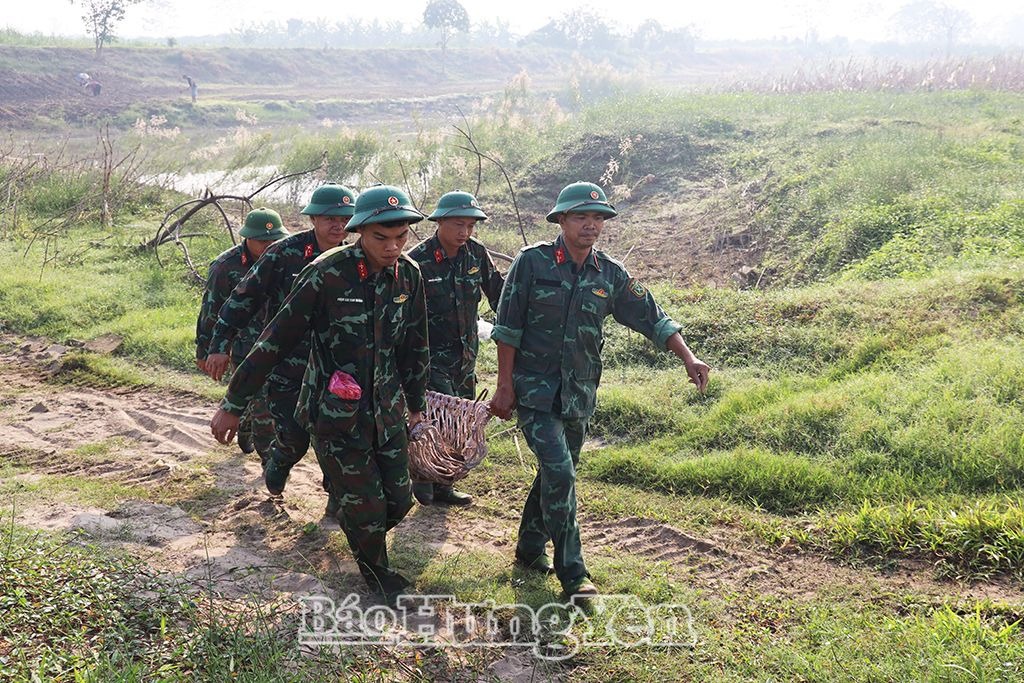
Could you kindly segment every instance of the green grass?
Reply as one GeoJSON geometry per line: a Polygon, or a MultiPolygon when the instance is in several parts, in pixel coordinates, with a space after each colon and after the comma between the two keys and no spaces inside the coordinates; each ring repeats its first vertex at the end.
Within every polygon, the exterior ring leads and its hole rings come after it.
{"type": "MultiPolygon", "coordinates": [[[[1021,96],[1013,93],[858,93],[779,96],[642,92],[581,108],[571,116],[527,88],[514,89],[473,121],[475,141],[507,163],[534,241],[551,232],[539,225],[561,183],[602,176],[613,156],[619,164],[610,189],[623,215],[614,223],[621,240],[658,225],[677,226],[667,240],[690,240],[712,258],[714,239],[747,233],[766,276],[757,290],[653,283],[658,302],[681,323],[690,346],[715,369],[706,395],[696,394],[676,360],[609,320],[603,381],[580,471],[580,508],[590,519],[651,518],[699,535],[725,531],[756,547],[784,545],[872,567],[922,561],[947,578],[1024,578],[1024,311],[1021,96]],[[629,197],[623,189],[650,173],[656,177],[629,197]]],[[[921,598],[886,590],[794,597],[727,588],[716,593],[680,580],[680,569],[604,549],[593,553],[592,567],[602,589],[689,605],[697,623],[699,646],[685,651],[590,650],[544,672],[584,680],[1017,680],[1024,660],[1019,606],[921,598]]],[[[40,266],[40,246],[27,249],[22,229],[0,245],[0,318],[7,330],[65,341],[116,332],[126,340],[114,357],[69,353],[54,380],[101,386],[179,387],[215,399],[222,390],[193,371],[192,337],[199,299],[175,253],[166,267],[130,248],[156,228],[135,214],[110,231],[110,247],[87,251],[76,265],[40,266]]],[[[427,130],[398,142],[377,134],[327,131],[291,139],[289,168],[305,167],[326,148],[332,174],[399,180],[403,166],[425,207],[447,189],[475,182],[475,160],[457,148],[458,137],[427,130]]],[[[515,573],[505,555],[481,549],[443,556],[397,530],[393,558],[416,573],[421,589],[539,606],[558,593],[555,581],[515,573]]],[[[175,651],[167,679],[203,672],[228,677],[232,655],[264,666],[238,672],[245,681],[307,671],[237,621],[194,635],[204,649],[175,651]],[[184,653],[196,653],[202,669],[186,668],[184,653]]],[[[494,422],[489,457],[467,482],[479,500],[472,512],[513,532],[519,503],[534,474],[533,455],[494,422]]],[[[499,173],[486,165],[480,195],[493,217],[480,230],[487,243],[513,254],[520,239],[499,173]]],[[[146,494],[56,476],[4,485],[15,496],[69,495],[101,505],[146,494]]],[[[90,677],[152,678],[157,645],[100,653],[90,677]]],[[[440,670],[390,653],[375,668],[359,657],[330,671],[359,672],[371,681],[407,664],[426,678],[440,670]]],[[[34,189],[29,210],[42,215],[75,197],[76,185],[50,178],[34,189]]],[[[161,499],[188,507],[222,495],[199,472],[174,483],[184,491],[161,499]]],[[[270,159],[295,130],[287,127],[248,141],[270,159]]],[[[192,259],[203,265],[227,244],[221,239],[192,240],[192,259]]],[[[494,386],[495,347],[485,343],[480,356],[481,388],[494,386]]],[[[62,249],[89,241],[98,228],[82,225],[63,236],[62,249]]],[[[466,655],[468,671],[485,671],[492,658],[466,655]]],[[[113,444],[92,444],[74,457],[100,457],[113,444]]],[[[333,533],[328,545],[344,553],[344,539],[333,533]]]]}
{"type": "Polygon", "coordinates": [[[9,515],[0,534],[0,637],[3,665],[0,680],[93,681],[195,680],[312,681],[331,675],[340,678],[370,668],[378,658],[363,650],[300,655],[296,640],[296,620],[282,605],[261,603],[253,594],[232,611],[222,610],[200,586],[188,585],[171,576],[156,573],[139,559],[124,553],[100,549],[74,536],[32,534],[10,523],[9,515]]]}

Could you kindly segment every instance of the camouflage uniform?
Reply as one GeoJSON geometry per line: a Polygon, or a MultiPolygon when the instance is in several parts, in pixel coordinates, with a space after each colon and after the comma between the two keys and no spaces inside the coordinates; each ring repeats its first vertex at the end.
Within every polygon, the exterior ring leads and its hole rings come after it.
{"type": "Polygon", "coordinates": [[[412,504],[408,471],[406,411],[424,411],[429,359],[425,300],[421,276],[416,264],[403,255],[394,266],[370,275],[363,249],[356,243],[327,251],[301,273],[279,313],[270,322],[249,355],[236,371],[221,407],[238,416],[272,368],[280,367],[280,359],[294,356],[290,350],[311,340],[311,351],[302,384],[296,417],[312,434],[315,451],[342,509],[338,517],[363,575],[371,587],[390,594],[406,586],[406,581],[389,567],[384,535],[406,515],[412,504]],[[351,374],[363,390],[359,400],[345,400],[327,391],[329,379],[338,370],[351,374]]]}
{"type": "Polygon", "coordinates": [[[512,374],[520,426],[532,451],[538,456],[539,470],[524,505],[516,554],[528,560],[542,556],[548,539],[554,543],[554,568],[564,587],[587,575],[582,555],[576,512],[575,477],[588,420],[593,413],[602,368],[603,322],[608,315],[648,337],[661,348],[682,327],[667,316],[641,284],[630,277],[623,265],[594,248],[578,270],[559,236],[556,240],[524,248],[509,269],[492,338],[517,349],[512,374]]]}
{"type": "MultiPolygon", "coordinates": [[[[213,330],[210,353],[226,353],[234,337],[253,324],[260,324],[274,317],[281,307],[300,271],[321,254],[314,232],[310,230],[292,235],[271,245],[243,279],[238,284],[222,307],[213,330]]],[[[310,346],[308,337],[296,343],[286,355],[281,355],[267,380],[266,390],[269,409],[274,421],[276,437],[270,457],[279,466],[289,469],[304,456],[310,445],[309,432],[294,418],[302,379],[308,361],[310,346]]],[[[328,482],[324,481],[324,489],[329,490],[328,482]]]]}
{"type": "MultiPolygon", "coordinates": [[[[248,251],[244,242],[221,253],[210,265],[206,287],[196,327],[196,359],[205,360],[208,354],[214,326],[222,305],[244,275],[249,271],[256,259],[248,251]]],[[[267,405],[266,392],[262,391],[250,404],[239,426],[239,440],[248,435],[263,462],[268,458],[274,437],[274,424],[267,405]]],[[[254,318],[249,325],[239,331],[229,349],[231,362],[234,367],[246,356],[264,326],[262,318],[254,318]]]]}
{"type": "Polygon", "coordinates": [[[449,258],[436,234],[409,250],[409,257],[418,263],[423,277],[427,303],[430,347],[430,372],[428,388],[438,392],[470,399],[474,398],[476,385],[475,368],[479,344],[477,329],[478,308],[482,293],[486,295],[492,309],[496,310],[504,281],[483,244],[471,237],[455,256],[449,258]]]}

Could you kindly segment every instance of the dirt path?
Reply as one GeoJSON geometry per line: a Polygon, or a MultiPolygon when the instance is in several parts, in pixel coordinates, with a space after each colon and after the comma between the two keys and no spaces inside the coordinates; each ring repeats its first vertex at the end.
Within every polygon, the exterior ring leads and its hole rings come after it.
{"type": "MultiPolygon", "coordinates": [[[[305,594],[341,595],[365,590],[334,520],[321,517],[325,499],[312,453],[295,468],[283,498],[270,497],[262,487],[258,459],[214,443],[207,426],[215,404],[191,394],[145,390],[100,390],[46,381],[59,367],[66,348],[43,341],[0,336],[0,369],[5,380],[0,388],[0,464],[15,465],[14,483],[33,492],[16,497],[15,519],[24,526],[53,530],[81,529],[103,544],[126,548],[145,557],[152,566],[210,586],[227,600],[255,593],[290,600],[305,594]],[[75,488],[59,484],[73,480],[75,488]]],[[[936,580],[927,567],[906,566],[887,573],[845,567],[808,554],[750,549],[735,530],[723,526],[702,539],[645,518],[601,519],[583,516],[583,543],[590,554],[612,556],[627,553],[666,562],[677,580],[710,593],[745,592],[808,598],[822,592],[852,592],[867,595],[915,594],[925,596],[993,599],[1021,603],[1024,597],[1018,585],[1001,581],[964,585],[936,580]]],[[[405,543],[414,542],[445,558],[467,550],[491,552],[510,559],[518,519],[515,509],[489,514],[480,507],[449,513],[441,509],[417,507],[396,531],[405,543]]]]}

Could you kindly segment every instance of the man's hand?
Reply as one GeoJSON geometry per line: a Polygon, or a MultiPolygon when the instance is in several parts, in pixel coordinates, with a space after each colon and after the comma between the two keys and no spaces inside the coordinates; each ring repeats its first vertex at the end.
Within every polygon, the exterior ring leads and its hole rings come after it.
{"type": "Polygon", "coordinates": [[[489,408],[491,413],[501,419],[506,420],[511,419],[512,411],[515,405],[516,398],[513,387],[509,384],[505,384],[497,387],[494,395],[490,402],[489,408]]]}
{"type": "Polygon", "coordinates": [[[229,356],[226,354],[209,354],[205,363],[205,372],[213,379],[217,381],[221,380],[227,368],[229,361],[229,356]]]}
{"type": "Polygon", "coordinates": [[[683,361],[690,380],[702,394],[705,390],[710,372],[710,367],[694,355],[678,332],[668,338],[666,348],[683,361]]]}
{"type": "Polygon", "coordinates": [[[710,367],[698,358],[692,356],[684,362],[690,381],[695,384],[698,390],[702,393],[705,391],[709,377],[710,367]]]}
{"type": "Polygon", "coordinates": [[[240,420],[239,416],[233,414],[226,411],[223,408],[219,408],[211,420],[210,424],[212,433],[218,442],[226,445],[230,444],[238,430],[240,420]]]}
{"type": "Polygon", "coordinates": [[[410,411],[407,424],[408,424],[408,429],[411,431],[414,427],[425,419],[425,413],[421,411],[410,411]]]}
{"type": "Polygon", "coordinates": [[[196,367],[200,370],[205,373],[206,371],[206,360],[197,358],[195,362],[196,362],[196,367]]]}

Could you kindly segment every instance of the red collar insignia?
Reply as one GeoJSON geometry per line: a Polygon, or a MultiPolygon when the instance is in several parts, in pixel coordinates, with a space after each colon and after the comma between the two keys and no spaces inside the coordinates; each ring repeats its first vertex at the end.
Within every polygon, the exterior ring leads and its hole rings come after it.
{"type": "Polygon", "coordinates": [[[369,275],[368,267],[364,259],[360,259],[357,263],[357,269],[361,282],[367,279],[369,275]]]}
{"type": "Polygon", "coordinates": [[[565,263],[566,259],[565,251],[563,247],[559,246],[555,251],[555,259],[557,265],[561,265],[565,263]]]}
{"type": "Polygon", "coordinates": [[[444,258],[444,253],[440,247],[435,249],[434,254],[434,258],[435,262],[439,264],[443,262],[444,258]]]}
{"type": "Polygon", "coordinates": [[[244,266],[248,265],[248,256],[244,248],[243,247],[243,251],[241,255],[241,264],[244,266]]]}
{"type": "Polygon", "coordinates": [[[314,249],[313,244],[307,244],[304,251],[304,258],[308,260],[312,257],[314,253],[314,249]]]}

